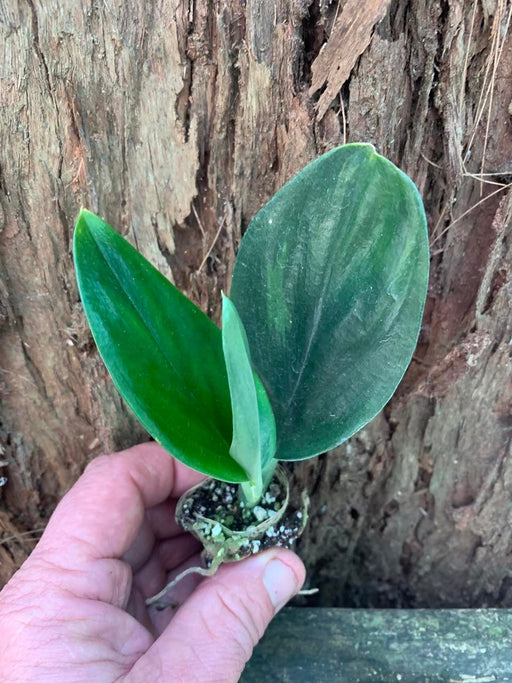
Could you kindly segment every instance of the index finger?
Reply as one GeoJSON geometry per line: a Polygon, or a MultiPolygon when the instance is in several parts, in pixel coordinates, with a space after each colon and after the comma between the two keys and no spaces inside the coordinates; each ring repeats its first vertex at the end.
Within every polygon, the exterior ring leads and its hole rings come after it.
{"type": "Polygon", "coordinates": [[[122,557],[134,541],[144,518],[145,509],[157,505],[172,495],[177,497],[203,478],[200,474],[177,462],[158,444],[152,442],[139,445],[113,455],[101,456],[93,461],[57,507],[40,542],[40,546],[58,550],[60,559],[67,556],[73,565],[89,560],[122,557]]]}

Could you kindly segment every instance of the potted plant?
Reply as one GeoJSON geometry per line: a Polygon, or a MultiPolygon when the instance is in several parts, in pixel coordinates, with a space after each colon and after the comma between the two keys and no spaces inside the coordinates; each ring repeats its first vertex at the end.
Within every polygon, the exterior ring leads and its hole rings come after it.
{"type": "Polygon", "coordinates": [[[389,400],[409,364],[418,337],[427,289],[429,256],[425,215],[420,197],[412,181],[368,144],[347,144],[322,155],[289,181],[254,217],[240,243],[229,298],[223,294],[222,331],[104,221],[84,209],[79,216],[74,237],[74,256],[81,299],[98,349],[120,393],[148,432],[177,459],[211,478],[181,498],[176,518],[205,544],[203,573],[212,573],[221,561],[235,561],[274,544],[290,545],[301,532],[307,519],[307,500],[290,494],[286,473],[278,463],[313,457],[340,444],[371,420],[389,400]]]}

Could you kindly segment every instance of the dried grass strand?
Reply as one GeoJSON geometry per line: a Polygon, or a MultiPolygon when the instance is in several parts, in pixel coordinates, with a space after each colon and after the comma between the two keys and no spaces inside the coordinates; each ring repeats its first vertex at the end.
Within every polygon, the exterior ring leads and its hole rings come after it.
{"type": "Polygon", "coordinates": [[[501,27],[505,16],[505,0],[499,0],[491,30],[491,46],[487,59],[482,88],[480,92],[475,119],[471,132],[470,139],[466,147],[463,162],[463,168],[466,173],[465,160],[473,145],[478,128],[485,113],[487,111],[486,129],[485,133],[480,176],[484,175],[486,152],[488,144],[490,125],[498,65],[501,59],[509,30],[512,17],[512,4],[510,8],[505,23],[502,40],[500,40],[501,27]]]}
{"type": "Polygon", "coordinates": [[[475,204],[465,211],[442,230],[440,234],[431,241],[430,246],[431,247],[457,223],[470,213],[480,205],[486,201],[500,192],[512,187],[512,183],[508,184],[500,187],[496,190],[483,198],[477,202],[475,204]]]}
{"type": "Polygon", "coordinates": [[[473,35],[478,0],[474,0],[469,34],[466,49],[463,66],[463,70],[461,78],[461,86],[459,96],[459,112],[462,112],[466,81],[468,68],[470,47],[473,35]]]}
{"type": "MultiPolygon", "coordinates": [[[[500,0],[499,7],[503,9],[499,14],[501,15],[497,27],[497,36],[496,43],[498,47],[495,52],[494,59],[493,70],[491,76],[491,85],[487,118],[484,140],[481,167],[481,173],[484,172],[487,149],[489,137],[490,126],[492,113],[497,72],[498,65],[502,54],[512,14],[512,4],[511,6],[508,15],[501,44],[499,40],[500,28],[505,10],[504,5],[504,0],[500,0]]],[[[481,195],[483,191],[483,187],[481,185],[481,195]]]]}
{"type": "Polygon", "coordinates": [[[27,540],[37,540],[37,538],[32,539],[28,539],[24,537],[36,536],[44,532],[44,527],[40,527],[42,528],[37,528],[23,532],[12,534],[0,540],[0,546],[4,546],[13,541],[21,543],[24,542],[20,539],[27,540]]]}
{"type": "Polygon", "coordinates": [[[197,274],[201,271],[210,255],[219,237],[225,222],[225,217],[223,216],[218,229],[214,238],[200,265],[195,273],[197,274]]]}

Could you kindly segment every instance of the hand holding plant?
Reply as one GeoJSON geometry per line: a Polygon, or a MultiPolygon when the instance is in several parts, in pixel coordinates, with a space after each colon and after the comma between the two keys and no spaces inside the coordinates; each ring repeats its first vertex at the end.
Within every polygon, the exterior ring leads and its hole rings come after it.
{"type": "Polygon", "coordinates": [[[197,587],[198,579],[193,576],[176,587],[173,597],[183,605],[176,614],[147,609],[144,600],[191,560],[195,562],[199,543],[171,522],[177,497],[202,477],[176,462],[159,446],[151,442],[121,453],[96,459],[56,509],[35,551],[0,594],[0,680],[15,683],[19,681],[50,681],[54,683],[176,681],[237,681],[246,661],[275,612],[299,589],[305,574],[299,559],[292,552],[276,549],[242,563],[226,565],[213,577],[197,587]]]}
{"type": "Polygon", "coordinates": [[[391,397],[409,362],[417,340],[428,280],[428,249],[425,218],[419,194],[409,179],[368,145],[355,144],[335,149],[313,162],[282,188],[254,218],[242,241],[235,266],[230,299],[223,297],[222,331],[101,219],[84,210],[79,217],[74,242],[77,275],[84,308],[101,354],[121,394],[152,436],[185,465],[216,479],[199,485],[199,477],[175,462],[155,443],[95,461],[58,507],[34,553],[2,593],[0,601],[0,672],[5,680],[55,679],[56,664],[64,680],[191,680],[235,681],[273,614],[300,588],[305,574],[296,555],[273,545],[288,545],[304,526],[305,509],[291,507],[288,483],[277,462],[312,457],[339,444],[365,425],[391,397]],[[180,524],[205,543],[203,573],[212,573],[221,562],[248,559],[225,566],[191,593],[199,577],[187,575],[187,561],[198,546],[171,521],[175,506],[180,524]],[[176,575],[185,577],[170,597],[183,605],[175,615],[147,609],[148,597],[176,575]],[[195,483],[195,487],[177,502],[170,499],[195,483]]]}

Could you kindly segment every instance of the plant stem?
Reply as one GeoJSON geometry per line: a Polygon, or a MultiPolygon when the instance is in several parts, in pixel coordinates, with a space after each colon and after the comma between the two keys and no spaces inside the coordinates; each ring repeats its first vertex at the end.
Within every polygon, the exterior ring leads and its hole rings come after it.
{"type": "Polygon", "coordinates": [[[263,492],[262,479],[257,484],[253,482],[247,482],[241,483],[239,489],[240,497],[246,505],[251,508],[255,506],[261,499],[263,492]]]}
{"type": "Polygon", "coordinates": [[[248,507],[252,508],[260,501],[270,482],[278,465],[278,461],[272,458],[266,464],[257,483],[251,482],[240,483],[239,492],[240,497],[248,507]]]}

